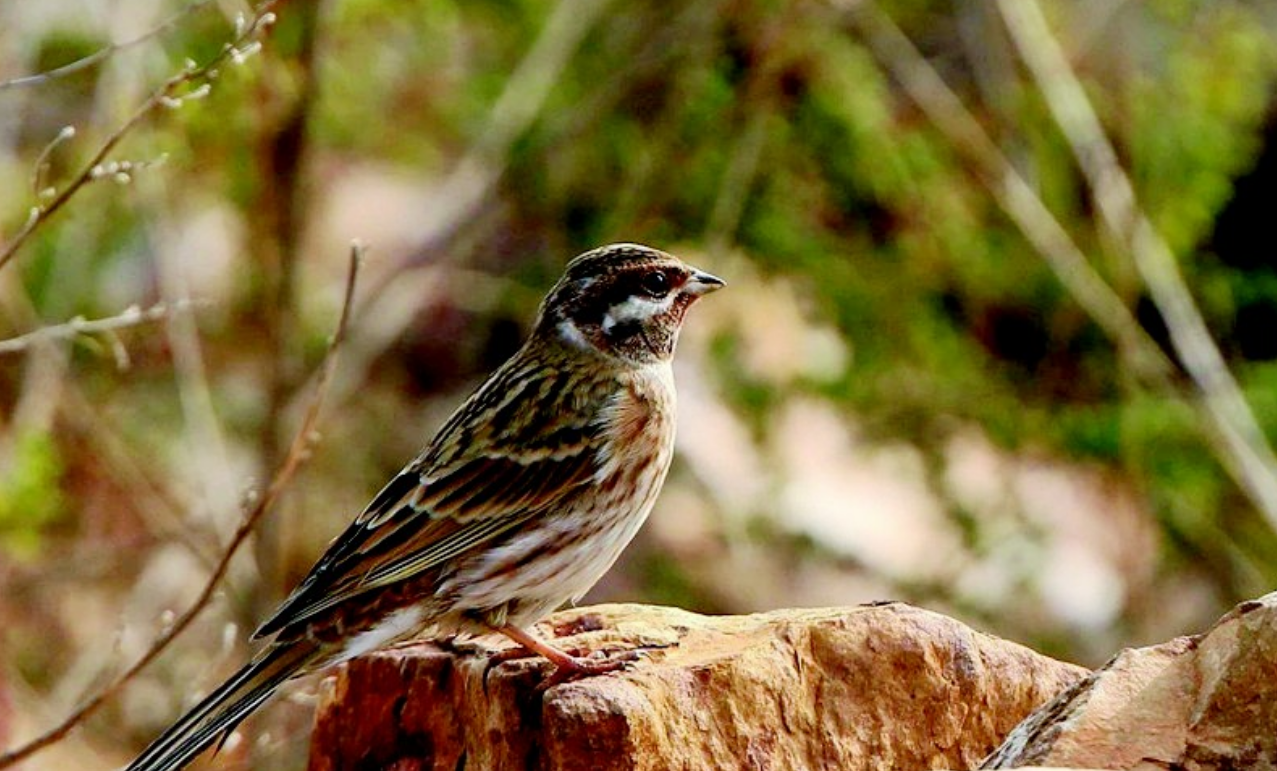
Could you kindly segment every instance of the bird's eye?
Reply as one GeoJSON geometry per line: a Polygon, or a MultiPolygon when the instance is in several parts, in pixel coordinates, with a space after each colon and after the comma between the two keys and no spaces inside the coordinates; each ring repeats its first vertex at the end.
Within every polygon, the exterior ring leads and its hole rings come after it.
{"type": "Polygon", "coordinates": [[[644,292],[654,297],[662,297],[669,291],[669,278],[664,272],[658,271],[652,271],[644,275],[641,280],[641,285],[644,292]]]}

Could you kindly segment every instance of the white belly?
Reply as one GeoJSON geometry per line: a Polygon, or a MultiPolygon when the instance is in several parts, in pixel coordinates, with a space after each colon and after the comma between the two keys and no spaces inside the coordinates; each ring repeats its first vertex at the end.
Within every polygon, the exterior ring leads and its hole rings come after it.
{"type": "Polygon", "coordinates": [[[645,475],[643,496],[634,498],[628,511],[614,505],[608,513],[561,512],[527,524],[523,533],[471,561],[442,587],[442,594],[456,597],[456,609],[481,611],[510,605],[512,613],[508,620],[519,625],[533,623],[569,601],[578,601],[607,572],[644,523],[651,510],[668,466],[667,459],[656,472],[645,475]]]}

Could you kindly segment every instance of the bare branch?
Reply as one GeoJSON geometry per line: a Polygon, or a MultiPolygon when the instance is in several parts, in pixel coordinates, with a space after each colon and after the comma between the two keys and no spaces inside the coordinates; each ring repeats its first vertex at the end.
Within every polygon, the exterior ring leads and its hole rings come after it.
{"type": "Polygon", "coordinates": [[[40,343],[72,338],[83,335],[112,335],[118,330],[166,319],[173,314],[208,305],[200,300],[180,300],[173,303],[159,302],[146,309],[141,309],[137,306],[131,306],[119,314],[101,319],[87,320],[79,316],[61,324],[44,327],[14,338],[0,341],[0,355],[23,352],[40,343]]]}
{"type": "Polygon", "coordinates": [[[1172,250],[1139,205],[1132,185],[1103,129],[1091,103],[1035,0],[999,0],[998,7],[1020,56],[1024,60],[1088,182],[1104,226],[1128,249],[1135,265],[1167,327],[1171,344],[1199,391],[1206,416],[1216,425],[1226,456],[1222,459],[1255,505],[1277,531],[1277,460],[1240,388],[1214,342],[1179,269],[1172,250]]]}
{"type": "Polygon", "coordinates": [[[281,465],[263,494],[251,501],[240,523],[195,601],[179,616],[166,626],[148,650],[135,662],[53,728],[31,741],[0,756],[0,770],[13,766],[62,739],[73,729],[98,710],[124,686],[161,654],[194,620],[207,606],[228,570],[232,559],[309,455],[316,438],[315,428],[336,365],[337,353],[347,333],[358,274],[366,249],[362,243],[354,242],[351,247],[349,267],[340,317],[320,368],[315,390],[300,426],[281,465]]]}
{"type": "Polygon", "coordinates": [[[47,71],[0,82],[0,92],[12,88],[37,85],[70,75],[101,63],[120,51],[140,45],[169,31],[187,16],[203,8],[212,4],[215,0],[198,0],[159,23],[156,27],[130,40],[108,45],[80,59],[47,71]]]}
{"type": "Polygon", "coordinates": [[[237,63],[260,49],[259,35],[275,20],[275,15],[269,10],[277,0],[267,0],[257,7],[256,14],[251,21],[241,25],[233,39],[215,56],[202,66],[189,62],[182,71],[170,77],[147,98],[124,123],[110,135],[77,175],[64,188],[55,192],[47,202],[41,201],[31,208],[28,218],[22,227],[0,251],[0,270],[4,267],[38,228],[60,209],[80,190],[88,183],[103,176],[104,163],[111,152],[127,134],[159,107],[177,108],[186,100],[199,98],[207,94],[211,83],[220,73],[220,67],[229,62],[237,63]],[[185,94],[182,88],[193,84],[197,84],[185,94]]]}

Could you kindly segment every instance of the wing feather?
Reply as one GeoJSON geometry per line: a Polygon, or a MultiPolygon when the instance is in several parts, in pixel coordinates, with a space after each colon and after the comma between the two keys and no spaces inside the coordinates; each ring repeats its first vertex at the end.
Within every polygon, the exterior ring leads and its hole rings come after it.
{"type": "MultiPolygon", "coordinates": [[[[598,445],[604,440],[595,424],[596,410],[552,410],[546,416],[524,416],[524,421],[538,417],[553,422],[540,436],[551,440],[532,448],[515,432],[507,432],[508,442],[490,439],[481,447],[470,446],[448,458],[438,448],[451,434],[469,429],[467,422],[452,420],[423,456],[390,481],[340,537],[335,540],[307,577],[254,636],[266,636],[305,621],[364,592],[413,577],[440,566],[551,509],[579,486],[592,483],[598,469],[598,445]],[[426,457],[434,460],[433,468],[422,468],[426,457]]],[[[466,404],[473,405],[492,398],[482,390],[466,404]]],[[[524,393],[545,392],[540,389],[524,389],[524,393]]]]}

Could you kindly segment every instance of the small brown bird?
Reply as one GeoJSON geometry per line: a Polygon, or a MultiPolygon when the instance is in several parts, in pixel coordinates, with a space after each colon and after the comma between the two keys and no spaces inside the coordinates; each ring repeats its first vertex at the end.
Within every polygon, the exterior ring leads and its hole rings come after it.
{"type": "Polygon", "coordinates": [[[429,446],[400,472],[332,544],[293,593],[253,636],[273,638],[255,658],[160,736],[126,768],[130,771],[168,771],[181,767],[248,716],[289,679],[417,635],[501,633],[554,663],[556,679],[614,671],[621,662],[580,659],[532,636],[527,628],[565,603],[579,600],[608,570],[648,516],[672,461],[676,397],[670,364],[686,311],[699,297],[723,286],[725,282],[660,251],[634,244],[617,244],[589,251],[573,259],[541,305],[534,330],[526,344],[478,388],[449,419],[429,446]]]}

